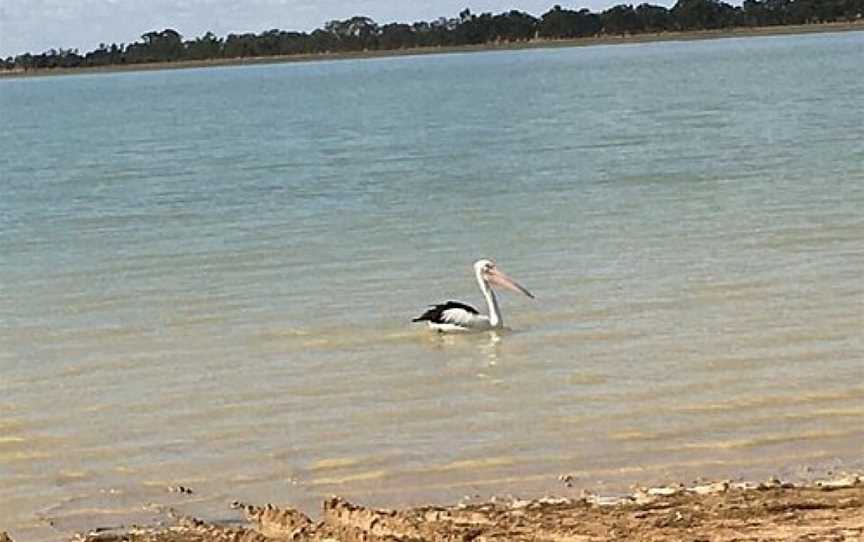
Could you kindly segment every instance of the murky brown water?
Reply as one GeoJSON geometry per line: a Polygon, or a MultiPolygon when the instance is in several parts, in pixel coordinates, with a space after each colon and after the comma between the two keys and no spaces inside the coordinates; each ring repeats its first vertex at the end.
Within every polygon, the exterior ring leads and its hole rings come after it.
{"type": "Polygon", "coordinates": [[[210,518],[231,519],[230,500],[292,502],[308,508],[334,492],[374,506],[456,500],[466,495],[620,490],[633,482],[712,476],[809,476],[810,470],[861,466],[864,431],[864,119],[864,33],[218,69],[2,81],[4,172],[0,193],[0,525],[24,542],[48,539],[81,528],[152,520],[167,503],[210,518]],[[537,302],[504,294],[501,305],[511,331],[497,335],[437,337],[407,323],[428,303],[454,298],[480,303],[469,264],[488,255],[537,294],[537,302]],[[192,496],[167,491],[178,483],[195,490],[192,496]],[[565,472],[575,476],[570,490],[556,479],[565,472]]]}

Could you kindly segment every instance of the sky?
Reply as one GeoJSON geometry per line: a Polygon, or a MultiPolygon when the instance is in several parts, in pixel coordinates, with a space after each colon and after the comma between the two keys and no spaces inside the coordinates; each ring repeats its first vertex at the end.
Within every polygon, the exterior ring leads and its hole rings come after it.
{"type": "MultiPolygon", "coordinates": [[[[258,32],[270,29],[309,31],[323,26],[326,21],[361,15],[369,16],[379,23],[398,22],[430,21],[442,16],[455,17],[466,6],[476,13],[487,11],[495,13],[516,9],[540,16],[556,3],[566,8],[587,8],[598,12],[624,0],[584,0],[577,3],[565,0],[438,0],[431,2],[410,0],[0,0],[0,57],[12,56],[26,52],[39,53],[52,48],[78,48],[82,53],[95,49],[101,43],[130,43],[138,40],[144,32],[173,28],[187,38],[197,37],[209,30],[222,37],[229,33],[258,32]]],[[[650,3],[665,5],[669,3],[658,0],[650,3]]]]}

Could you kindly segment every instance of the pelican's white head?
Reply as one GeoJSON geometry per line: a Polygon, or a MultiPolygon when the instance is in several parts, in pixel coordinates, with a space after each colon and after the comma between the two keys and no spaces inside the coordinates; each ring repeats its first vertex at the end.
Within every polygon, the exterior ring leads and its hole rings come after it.
{"type": "Polygon", "coordinates": [[[534,295],[529,291],[497,268],[495,262],[489,259],[480,259],[475,262],[473,266],[478,280],[486,283],[492,286],[497,286],[509,289],[513,291],[521,293],[533,299],[534,295]]]}
{"type": "Polygon", "coordinates": [[[483,258],[476,261],[473,265],[474,270],[476,274],[480,275],[480,274],[489,270],[495,267],[495,262],[491,261],[493,260],[483,258]]]}

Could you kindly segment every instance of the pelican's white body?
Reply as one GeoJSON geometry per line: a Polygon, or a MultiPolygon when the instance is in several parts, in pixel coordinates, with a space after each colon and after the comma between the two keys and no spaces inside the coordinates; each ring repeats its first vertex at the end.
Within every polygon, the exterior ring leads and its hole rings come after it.
{"type": "Polygon", "coordinates": [[[502,329],[504,325],[496,295],[490,285],[490,280],[501,286],[506,287],[533,297],[533,295],[497,269],[494,263],[489,260],[481,259],[474,263],[475,277],[487,304],[488,310],[488,315],[479,314],[473,307],[454,301],[450,301],[444,304],[437,305],[413,321],[426,321],[430,329],[443,333],[460,333],[484,331],[502,329]]]}
{"type": "Polygon", "coordinates": [[[466,324],[438,323],[428,322],[428,327],[435,331],[443,333],[466,333],[484,331],[495,329],[489,324],[488,317],[482,316],[466,324]]]}

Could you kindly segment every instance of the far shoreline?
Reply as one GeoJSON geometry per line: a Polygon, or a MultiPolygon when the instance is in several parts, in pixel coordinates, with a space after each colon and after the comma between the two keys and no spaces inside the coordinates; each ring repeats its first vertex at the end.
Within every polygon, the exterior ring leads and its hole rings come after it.
{"type": "Polygon", "coordinates": [[[728,29],[652,33],[567,39],[538,39],[521,42],[506,42],[444,47],[425,47],[389,50],[374,50],[355,52],[321,53],[255,57],[224,58],[205,60],[187,60],[172,62],[144,63],[72,68],[46,68],[27,71],[19,70],[0,71],[0,80],[10,79],[66,75],[189,69],[326,61],[368,59],[412,56],[534,49],[544,49],[682,41],[696,41],[733,38],[813,34],[859,31],[864,30],[864,19],[851,22],[842,22],[756,27],[744,27],[728,29]]]}

